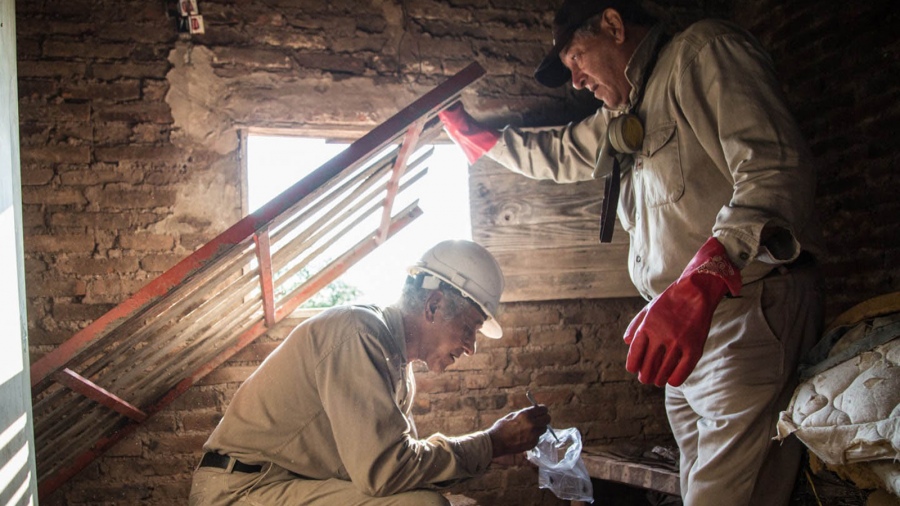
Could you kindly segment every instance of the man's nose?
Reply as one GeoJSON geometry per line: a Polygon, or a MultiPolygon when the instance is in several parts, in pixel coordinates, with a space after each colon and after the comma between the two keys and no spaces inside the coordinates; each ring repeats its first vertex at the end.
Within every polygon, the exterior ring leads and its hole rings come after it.
{"type": "Polygon", "coordinates": [[[575,90],[580,90],[584,88],[585,78],[584,74],[577,69],[573,69],[571,72],[572,76],[572,85],[575,90]]]}
{"type": "Polygon", "coordinates": [[[463,345],[464,352],[468,355],[475,355],[477,346],[474,336],[465,341],[463,345]]]}

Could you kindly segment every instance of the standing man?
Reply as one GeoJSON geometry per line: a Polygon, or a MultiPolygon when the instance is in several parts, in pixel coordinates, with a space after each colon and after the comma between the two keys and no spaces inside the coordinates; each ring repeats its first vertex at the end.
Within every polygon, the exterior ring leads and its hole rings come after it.
{"type": "Polygon", "coordinates": [[[435,490],[484,473],[493,458],[533,448],[551,420],[545,405],[512,412],[486,430],[454,438],[438,434],[419,440],[410,413],[416,386],[410,365],[414,360],[425,362],[431,371],[441,372],[462,356],[476,353],[476,332],[498,339],[502,333],[495,316],[503,287],[503,276],[495,259],[486,249],[470,241],[443,241],[427,251],[411,269],[397,306],[346,306],[329,309],[299,325],[238,389],[224,416],[204,446],[205,454],[193,477],[190,505],[300,505],[445,506],[450,504],[435,490]]]}
{"type": "Polygon", "coordinates": [[[681,452],[681,491],[686,505],[780,505],[788,503],[802,450],[794,440],[782,446],[772,442],[778,411],[786,406],[794,389],[799,358],[819,337],[823,308],[813,261],[821,251],[820,230],[814,216],[814,173],[810,154],[783,98],[770,60],[756,40],[734,24],[709,20],[698,22],[671,38],[632,0],[566,0],[554,19],[554,46],[534,73],[538,82],[554,88],[570,81],[575,89],[588,91],[603,104],[595,114],[580,122],[552,128],[491,130],[476,122],[460,105],[441,113],[446,129],[473,162],[485,154],[512,170],[536,179],[550,179],[563,183],[608,176],[605,210],[617,209],[618,218],[630,237],[628,265],[633,282],[648,304],[632,321],[623,337],[629,348],[626,368],[642,382],[665,386],[667,415],[681,452]]]}

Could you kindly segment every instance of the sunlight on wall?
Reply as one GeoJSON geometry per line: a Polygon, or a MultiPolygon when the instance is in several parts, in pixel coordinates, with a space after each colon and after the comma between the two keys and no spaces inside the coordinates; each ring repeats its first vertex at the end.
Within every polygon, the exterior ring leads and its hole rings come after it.
{"type": "MultiPolygon", "coordinates": [[[[471,227],[468,192],[468,171],[466,159],[455,145],[438,145],[428,161],[428,174],[397,199],[394,205],[394,213],[417,198],[424,214],[345,273],[340,279],[360,290],[360,295],[352,302],[361,303],[390,304],[398,298],[406,272],[406,267],[416,261],[424,250],[441,240],[450,239],[471,239],[471,227]]],[[[279,136],[249,135],[248,140],[248,195],[249,211],[253,212],[294,183],[323,164],[346,147],[346,144],[331,144],[319,139],[279,136]]]]}
{"type": "MultiPolygon", "coordinates": [[[[22,319],[19,309],[18,291],[14,288],[18,286],[16,264],[16,241],[8,241],[0,249],[0,286],[6,287],[0,293],[0,305],[3,309],[0,313],[0,326],[5,329],[16,329],[20,327],[22,319]]],[[[0,339],[0,383],[4,383],[21,373],[24,368],[22,348],[23,344],[17,332],[10,332],[8,336],[0,339]]],[[[0,235],[4,238],[15,238],[14,208],[10,206],[0,211],[0,235]]]]}
{"type": "MultiPolygon", "coordinates": [[[[0,455],[4,456],[0,464],[0,498],[6,499],[5,504],[21,504],[22,499],[28,491],[29,484],[31,477],[28,462],[28,441],[25,433],[27,425],[27,415],[23,414],[0,433],[0,455]]],[[[26,504],[33,504],[32,498],[26,504]]]]}

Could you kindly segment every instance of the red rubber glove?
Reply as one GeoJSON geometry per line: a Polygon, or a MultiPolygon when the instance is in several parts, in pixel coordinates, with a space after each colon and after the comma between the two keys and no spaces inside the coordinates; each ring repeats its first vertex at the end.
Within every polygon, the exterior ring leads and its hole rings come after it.
{"type": "Polygon", "coordinates": [[[463,150],[470,164],[473,164],[495,145],[500,137],[499,132],[487,128],[478,122],[468,114],[461,102],[457,102],[448,108],[438,113],[438,115],[451,139],[463,150]]]}
{"type": "Polygon", "coordinates": [[[639,381],[662,386],[668,382],[671,386],[679,386],[685,381],[700,359],[709,332],[714,311],[725,294],[738,295],[742,283],[739,270],[729,258],[722,244],[713,237],[706,241],[678,279],[650,303],[630,322],[623,339],[630,346],[625,367],[629,372],[638,374],[639,381]]]}

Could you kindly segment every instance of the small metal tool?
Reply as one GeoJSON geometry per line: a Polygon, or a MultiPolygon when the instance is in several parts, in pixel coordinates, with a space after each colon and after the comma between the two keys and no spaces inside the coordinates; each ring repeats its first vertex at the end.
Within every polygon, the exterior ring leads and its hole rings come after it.
{"type": "MultiPolygon", "coordinates": [[[[532,406],[537,406],[538,404],[532,394],[530,390],[531,389],[526,389],[526,394],[525,392],[526,398],[534,405],[532,406]]],[[[560,442],[560,441],[550,426],[548,425],[547,429],[558,443],[560,442]]]]}

